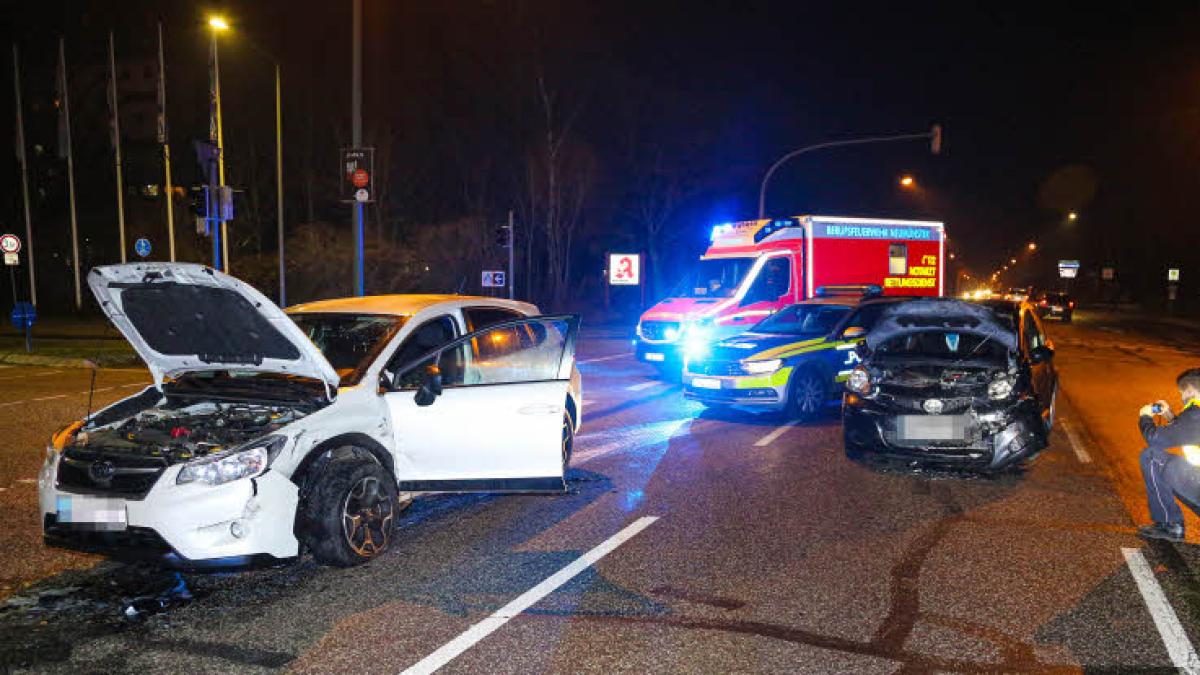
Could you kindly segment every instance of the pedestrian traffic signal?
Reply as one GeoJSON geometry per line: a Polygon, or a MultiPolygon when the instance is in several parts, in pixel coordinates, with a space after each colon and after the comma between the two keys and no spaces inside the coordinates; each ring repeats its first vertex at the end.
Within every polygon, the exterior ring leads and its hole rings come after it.
{"type": "Polygon", "coordinates": [[[495,242],[498,247],[503,248],[507,248],[512,245],[511,234],[511,229],[506,225],[496,226],[495,233],[495,242]]]}

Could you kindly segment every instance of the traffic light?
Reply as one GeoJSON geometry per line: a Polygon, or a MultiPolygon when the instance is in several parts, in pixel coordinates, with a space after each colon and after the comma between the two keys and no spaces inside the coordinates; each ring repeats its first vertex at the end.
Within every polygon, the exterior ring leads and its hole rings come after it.
{"type": "Polygon", "coordinates": [[[497,247],[503,248],[507,248],[512,245],[510,228],[506,225],[496,226],[495,233],[495,242],[497,247]]]}
{"type": "Polygon", "coordinates": [[[930,135],[931,143],[931,153],[935,155],[940,155],[942,148],[942,126],[939,124],[934,124],[931,129],[930,135]]]}
{"type": "Polygon", "coordinates": [[[208,235],[209,211],[210,206],[209,191],[209,185],[196,186],[191,188],[189,206],[195,217],[196,233],[203,235],[208,235]]]}

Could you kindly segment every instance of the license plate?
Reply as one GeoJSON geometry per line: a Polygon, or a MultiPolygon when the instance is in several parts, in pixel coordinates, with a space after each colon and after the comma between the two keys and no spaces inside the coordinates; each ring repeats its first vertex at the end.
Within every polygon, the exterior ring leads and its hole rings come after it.
{"type": "Polygon", "coordinates": [[[696,388],[709,389],[717,390],[721,388],[721,384],[720,380],[709,378],[693,378],[692,382],[692,386],[696,388]]]}
{"type": "Polygon", "coordinates": [[[1060,306],[1051,306],[1051,311],[1058,312],[1060,312],[1064,309],[1060,306]]]}
{"type": "Polygon", "coordinates": [[[908,415],[898,417],[897,434],[900,440],[925,441],[967,440],[967,417],[959,415],[908,415]]]}
{"type": "Polygon", "coordinates": [[[127,515],[125,503],[121,500],[79,495],[58,495],[56,501],[58,522],[72,524],[87,529],[102,531],[118,531],[127,529],[127,515]]]}
{"type": "Polygon", "coordinates": [[[661,353],[648,352],[644,354],[646,361],[661,362],[665,361],[665,355],[661,353]]]}

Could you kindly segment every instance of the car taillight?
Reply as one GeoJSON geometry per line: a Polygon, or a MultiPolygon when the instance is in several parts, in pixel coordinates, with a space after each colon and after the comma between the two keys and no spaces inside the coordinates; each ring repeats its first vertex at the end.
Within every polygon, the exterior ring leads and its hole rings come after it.
{"type": "Polygon", "coordinates": [[[1074,301],[1070,301],[1068,304],[1069,307],[1072,308],[1075,306],[1075,302],[1074,301]]]}
{"type": "Polygon", "coordinates": [[[1045,299],[1044,299],[1040,301],[1040,305],[1043,306],[1043,307],[1048,305],[1048,301],[1045,299]]]}

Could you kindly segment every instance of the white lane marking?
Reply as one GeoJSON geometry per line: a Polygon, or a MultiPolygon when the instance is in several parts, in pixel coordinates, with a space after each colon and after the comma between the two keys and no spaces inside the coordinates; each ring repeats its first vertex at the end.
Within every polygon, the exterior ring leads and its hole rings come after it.
{"type": "Polygon", "coordinates": [[[61,394],[57,395],[35,398],[29,400],[31,401],[42,401],[58,399],[62,398],[66,398],[67,394],[61,394]]]}
{"type": "Polygon", "coordinates": [[[149,386],[150,383],[132,383],[134,384],[119,385],[123,388],[140,387],[144,387],[149,386]]]}
{"type": "Polygon", "coordinates": [[[579,364],[588,364],[623,358],[631,355],[622,353],[623,354],[618,354],[601,357],[599,357],[578,361],[579,364]]]}
{"type": "Polygon", "coordinates": [[[626,389],[628,391],[639,391],[644,390],[658,385],[665,384],[662,382],[650,381],[628,386],[626,389]]]}
{"type": "Polygon", "coordinates": [[[0,403],[0,407],[5,407],[23,404],[26,401],[14,401],[12,402],[0,403]]]}
{"type": "Polygon", "coordinates": [[[795,422],[789,422],[789,423],[782,425],[758,440],[755,444],[756,447],[764,447],[772,443],[793,426],[795,425],[795,422]]]}
{"type": "Polygon", "coordinates": [[[28,478],[24,478],[22,479],[18,479],[17,481],[18,483],[27,484],[32,484],[37,482],[37,479],[28,478]]]}
{"type": "Polygon", "coordinates": [[[1067,420],[1063,420],[1062,425],[1075,454],[1081,463],[1090,463],[1092,459],[1079,440],[1071,426],[1067,420]]]}
{"type": "Polygon", "coordinates": [[[1200,660],[1163,591],[1155,579],[1153,572],[1139,549],[1131,548],[1121,549],[1134,580],[1173,663],[1182,672],[1187,673],[1200,674],[1200,660]]]}
{"type": "Polygon", "coordinates": [[[476,624],[417,663],[404,670],[402,675],[422,675],[434,672],[444,666],[515,617],[551,593],[643,530],[659,518],[655,516],[646,516],[639,519],[513,600],[488,617],[476,624]]]}

